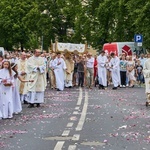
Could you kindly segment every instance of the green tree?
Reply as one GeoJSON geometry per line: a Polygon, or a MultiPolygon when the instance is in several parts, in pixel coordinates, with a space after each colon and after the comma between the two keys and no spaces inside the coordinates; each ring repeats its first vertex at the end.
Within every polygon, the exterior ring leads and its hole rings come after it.
{"type": "Polygon", "coordinates": [[[13,0],[4,0],[0,2],[0,29],[2,30],[1,35],[1,36],[5,42],[4,43],[4,47],[6,48],[10,48],[14,46],[19,47],[21,47],[22,50],[24,46],[28,40],[28,35],[29,31],[27,27],[25,26],[23,21],[24,17],[27,13],[31,6],[31,5],[30,1],[21,1],[19,0],[14,2],[13,0]]]}
{"type": "Polygon", "coordinates": [[[43,37],[44,45],[44,49],[48,49],[50,45],[51,40],[54,41],[56,39],[61,42],[83,43],[86,42],[96,48],[100,49],[104,43],[108,42],[117,41],[133,41],[134,34],[138,33],[143,34],[144,38],[144,46],[149,47],[150,38],[149,34],[150,14],[150,2],[145,0],[136,0],[138,1],[130,0],[67,0],[34,0],[36,1],[26,0],[27,1],[19,0],[14,1],[12,0],[1,0],[0,3],[0,46],[4,46],[6,49],[10,49],[14,47],[19,47],[29,49],[33,49],[39,47],[41,44],[41,37],[43,37]]]}
{"type": "Polygon", "coordinates": [[[149,46],[150,40],[150,25],[149,27],[150,21],[150,2],[145,0],[137,0],[135,1],[132,0],[128,1],[127,5],[130,18],[132,21],[132,25],[130,25],[134,27],[134,34],[142,34],[144,37],[144,46],[148,48],[150,48],[150,44],[149,46]]]}

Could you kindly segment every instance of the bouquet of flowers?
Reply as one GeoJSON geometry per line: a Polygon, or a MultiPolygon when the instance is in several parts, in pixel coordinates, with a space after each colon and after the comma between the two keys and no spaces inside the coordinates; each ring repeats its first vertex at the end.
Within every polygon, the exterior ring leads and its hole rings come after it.
{"type": "Polygon", "coordinates": [[[11,81],[12,80],[7,79],[3,79],[2,81],[4,86],[12,86],[13,85],[11,81]]]}

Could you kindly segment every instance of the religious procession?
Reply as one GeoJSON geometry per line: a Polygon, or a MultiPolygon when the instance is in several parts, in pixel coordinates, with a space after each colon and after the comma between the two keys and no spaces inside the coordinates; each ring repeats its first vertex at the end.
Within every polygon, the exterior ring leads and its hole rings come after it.
{"type": "Polygon", "coordinates": [[[134,88],[135,85],[140,87],[145,85],[147,97],[146,106],[150,105],[150,87],[149,89],[150,81],[150,54],[141,54],[139,57],[135,55],[129,56],[123,53],[118,56],[114,53],[106,54],[104,50],[101,50],[99,55],[93,55],[89,52],[85,53],[81,53],[61,52],[62,51],[48,53],[37,49],[32,52],[21,52],[17,51],[15,52],[11,52],[5,51],[4,56],[0,55],[0,118],[2,119],[13,118],[13,115],[21,113],[22,109],[22,105],[27,104],[28,108],[39,107],[44,101],[44,93],[46,89],[56,91],[62,91],[66,88],[86,88],[92,90],[93,88],[99,90],[106,90],[108,86],[112,87],[112,90],[118,90],[118,88],[134,88]]]}

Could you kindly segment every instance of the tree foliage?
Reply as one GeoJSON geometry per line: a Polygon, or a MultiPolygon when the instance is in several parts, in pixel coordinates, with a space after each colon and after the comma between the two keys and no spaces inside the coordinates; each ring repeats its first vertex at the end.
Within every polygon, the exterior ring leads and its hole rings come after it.
{"type": "Polygon", "coordinates": [[[96,48],[101,48],[105,42],[122,41],[133,41],[134,34],[142,34],[144,37],[144,46],[149,49],[150,37],[149,31],[150,29],[149,25],[150,23],[150,2],[145,0],[90,0],[33,0],[35,1],[27,0],[26,1],[20,0],[0,0],[0,46],[2,46],[9,50],[13,48],[20,48],[33,49],[39,47],[41,44],[41,37],[43,37],[44,45],[44,49],[48,49],[51,41],[55,41],[56,39],[61,42],[83,43],[86,42],[96,48]]]}

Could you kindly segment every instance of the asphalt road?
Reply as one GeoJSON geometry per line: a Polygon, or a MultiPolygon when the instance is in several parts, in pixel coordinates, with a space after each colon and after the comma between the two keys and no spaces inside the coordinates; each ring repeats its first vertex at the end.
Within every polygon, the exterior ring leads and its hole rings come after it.
{"type": "Polygon", "coordinates": [[[84,88],[78,88],[66,89],[60,92],[47,89],[45,93],[45,103],[39,108],[27,108],[27,105],[23,105],[23,111],[20,115],[15,115],[13,119],[0,120],[0,150],[104,150],[150,150],[150,107],[145,107],[146,96],[145,95],[144,88],[137,87],[133,88],[123,88],[116,90],[112,90],[110,86],[107,90],[99,90],[98,88],[94,88],[91,90],[84,88]]]}

